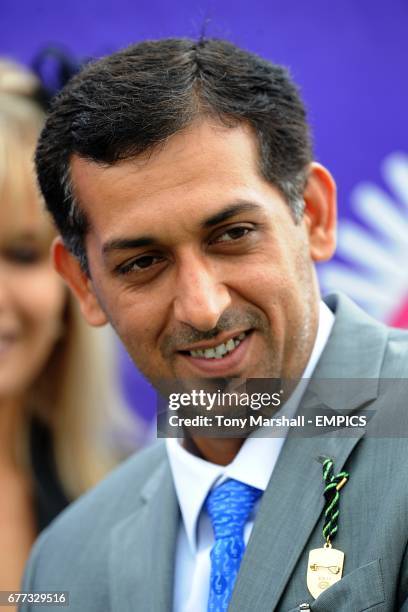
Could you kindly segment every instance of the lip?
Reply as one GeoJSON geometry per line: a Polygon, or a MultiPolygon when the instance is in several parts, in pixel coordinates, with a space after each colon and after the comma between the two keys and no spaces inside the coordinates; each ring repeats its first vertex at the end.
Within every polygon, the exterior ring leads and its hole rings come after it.
{"type": "Polygon", "coordinates": [[[229,340],[238,336],[243,333],[247,333],[252,330],[247,329],[243,329],[225,334],[221,334],[214,340],[197,344],[191,345],[178,349],[177,348],[177,352],[182,352],[194,350],[203,350],[211,348],[214,348],[220,344],[225,343],[229,340]]]}
{"type": "MultiPolygon", "coordinates": [[[[243,366],[251,345],[253,333],[249,333],[234,350],[226,356],[221,358],[206,359],[201,357],[195,357],[185,354],[179,354],[182,359],[186,360],[189,365],[198,375],[209,374],[213,376],[228,376],[236,373],[238,368],[241,370],[243,366]]],[[[234,336],[229,335],[229,338],[234,337],[238,334],[234,334],[234,336]]],[[[218,346],[213,344],[208,348],[218,346]]],[[[221,340],[216,343],[219,344],[223,341],[221,340]]]]}
{"type": "Polygon", "coordinates": [[[12,348],[15,343],[15,338],[10,336],[0,336],[0,357],[1,357],[7,354],[10,349],[12,348]]]}

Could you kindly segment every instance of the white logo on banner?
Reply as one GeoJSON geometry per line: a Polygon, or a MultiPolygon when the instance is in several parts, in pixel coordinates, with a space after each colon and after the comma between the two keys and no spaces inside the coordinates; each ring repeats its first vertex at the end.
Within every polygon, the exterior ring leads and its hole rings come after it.
{"type": "Polygon", "coordinates": [[[337,257],[320,268],[319,275],[323,291],[327,293],[334,290],[342,290],[376,318],[395,326],[408,327],[408,155],[401,153],[393,153],[385,159],[382,168],[382,175],[389,191],[383,189],[372,183],[359,183],[351,194],[351,209],[356,220],[343,219],[339,221],[337,257]]]}

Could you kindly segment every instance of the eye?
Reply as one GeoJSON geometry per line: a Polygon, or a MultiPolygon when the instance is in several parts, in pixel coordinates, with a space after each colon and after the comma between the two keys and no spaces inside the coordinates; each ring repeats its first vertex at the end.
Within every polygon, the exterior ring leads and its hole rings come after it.
{"type": "Polygon", "coordinates": [[[211,243],[224,243],[238,240],[246,236],[254,229],[243,225],[237,226],[226,229],[212,240],[211,243]]]}
{"type": "Polygon", "coordinates": [[[42,259],[43,255],[40,249],[34,246],[16,246],[10,248],[6,250],[5,254],[8,260],[13,263],[19,265],[29,265],[34,264],[38,262],[42,259]]]}
{"type": "Polygon", "coordinates": [[[119,274],[125,275],[131,272],[140,272],[146,270],[148,270],[159,263],[165,260],[162,256],[153,254],[151,255],[144,255],[131,260],[123,265],[118,266],[117,270],[119,274]]]}

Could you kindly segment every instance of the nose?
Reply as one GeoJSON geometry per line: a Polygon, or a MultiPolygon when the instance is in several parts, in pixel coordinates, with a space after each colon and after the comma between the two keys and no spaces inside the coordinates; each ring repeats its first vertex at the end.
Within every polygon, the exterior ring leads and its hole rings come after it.
{"type": "Polygon", "coordinates": [[[231,303],[231,297],[227,286],[218,279],[213,269],[198,258],[189,257],[189,261],[180,265],[177,281],[177,292],[174,304],[174,313],[177,320],[190,326],[200,331],[208,331],[216,327],[218,320],[231,303]]]}
{"type": "Polygon", "coordinates": [[[7,270],[4,270],[0,261],[0,312],[6,308],[9,304],[11,298],[10,291],[10,279],[7,273],[7,270]]]}

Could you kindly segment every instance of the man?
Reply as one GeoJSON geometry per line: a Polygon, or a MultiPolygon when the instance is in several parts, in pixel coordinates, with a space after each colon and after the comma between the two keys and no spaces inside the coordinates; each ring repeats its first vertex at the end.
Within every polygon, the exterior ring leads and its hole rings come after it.
{"type": "MultiPolygon", "coordinates": [[[[160,389],[163,380],[212,382],[255,379],[368,379],[357,387],[345,385],[341,394],[322,387],[320,397],[328,408],[358,413],[364,407],[380,413],[396,414],[403,403],[390,401],[381,379],[407,377],[408,336],[375,323],[344,297],[335,296],[321,303],[314,263],[330,258],[335,248],[335,184],[329,172],[313,160],[303,104],[286,71],[223,41],[171,39],[139,44],[88,66],[57,98],[38,146],[37,166],[42,192],[61,234],[52,248],[55,266],[75,293],[87,322],[96,327],[110,321],[143,374],[160,389]]],[[[60,517],[37,542],[27,569],[24,591],[69,591],[71,610],[91,612],[232,610],[242,612],[280,610],[407,610],[407,470],[408,446],[404,438],[373,438],[360,431],[353,436],[323,434],[302,439],[287,432],[279,438],[191,436],[159,444],[131,459],[60,517]],[[324,506],[322,462],[333,460],[336,473],[347,469],[349,483],[333,481],[341,498],[340,513],[335,515],[336,547],[345,554],[343,577],[317,595],[308,591],[308,575],[320,568],[308,562],[309,550],[323,547],[324,506]],[[219,534],[220,525],[237,527],[235,533],[219,534]]],[[[300,408],[302,392],[295,391],[288,401],[291,415],[300,408]]],[[[340,577],[341,569],[322,563],[322,570],[340,577]]],[[[27,603],[22,610],[37,609],[27,603]]]]}

